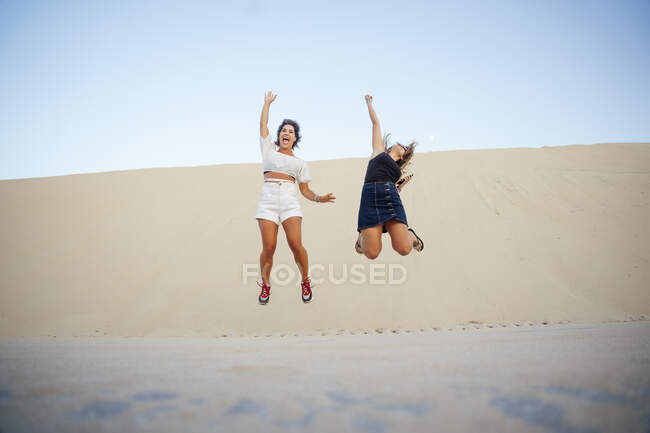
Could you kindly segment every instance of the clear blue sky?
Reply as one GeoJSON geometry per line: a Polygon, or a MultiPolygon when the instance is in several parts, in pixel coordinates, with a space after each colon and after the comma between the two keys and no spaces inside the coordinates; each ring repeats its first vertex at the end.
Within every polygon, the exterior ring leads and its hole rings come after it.
{"type": "Polygon", "coordinates": [[[383,128],[400,141],[419,140],[421,151],[479,148],[531,147],[614,141],[650,141],[650,1],[446,1],[288,2],[264,0],[236,1],[41,1],[0,0],[0,179],[34,177],[137,168],[245,162],[259,162],[258,125],[264,90],[272,90],[279,95],[271,109],[270,128],[273,132],[283,117],[296,118],[303,128],[302,150],[296,153],[306,160],[367,156],[370,152],[370,127],[362,95],[372,93],[383,128]]]}

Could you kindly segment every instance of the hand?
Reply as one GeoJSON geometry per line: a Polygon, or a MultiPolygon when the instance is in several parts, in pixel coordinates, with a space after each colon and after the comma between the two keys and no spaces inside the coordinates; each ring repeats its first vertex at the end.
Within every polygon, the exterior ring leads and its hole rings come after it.
{"type": "Polygon", "coordinates": [[[413,174],[411,174],[399,180],[396,184],[398,192],[401,192],[402,188],[410,181],[413,176],[413,174]]]}
{"type": "Polygon", "coordinates": [[[366,102],[369,103],[371,103],[373,101],[373,97],[369,94],[366,94],[364,97],[366,102]]]}
{"type": "Polygon", "coordinates": [[[267,91],[269,92],[265,93],[264,100],[264,102],[269,104],[271,103],[276,99],[277,95],[273,94],[271,91],[267,91]]]}
{"type": "Polygon", "coordinates": [[[319,196],[319,202],[321,203],[325,203],[334,202],[336,198],[332,193],[328,193],[328,194],[321,196],[319,196]]]}

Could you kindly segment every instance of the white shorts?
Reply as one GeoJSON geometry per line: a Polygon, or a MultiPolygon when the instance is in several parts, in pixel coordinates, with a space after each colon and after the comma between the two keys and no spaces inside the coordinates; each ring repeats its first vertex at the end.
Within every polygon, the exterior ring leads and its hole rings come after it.
{"type": "Polygon", "coordinates": [[[264,182],[262,188],[259,198],[258,205],[258,209],[255,218],[269,220],[279,224],[291,217],[297,216],[302,217],[301,208],[297,194],[297,185],[293,182],[286,181],[277,183],[273,182],[264,182]]]}

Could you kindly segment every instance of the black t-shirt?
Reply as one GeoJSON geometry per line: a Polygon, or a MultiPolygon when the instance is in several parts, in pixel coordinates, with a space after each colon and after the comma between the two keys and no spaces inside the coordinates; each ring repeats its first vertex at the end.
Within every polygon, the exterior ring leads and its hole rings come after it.
{"type": "Polygon", "coordinates": [[[382,152],[369,161],[364,182],[366,183],[373,182],[383,182],[388,181],[397,182],[401,176],[401,170],[393,158],[386,152],[382,152]]]}

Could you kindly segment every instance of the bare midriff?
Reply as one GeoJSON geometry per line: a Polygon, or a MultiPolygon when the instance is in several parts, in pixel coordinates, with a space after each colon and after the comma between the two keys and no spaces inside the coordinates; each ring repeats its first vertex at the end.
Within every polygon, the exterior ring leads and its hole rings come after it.
{"type": "Polygon", "coordinates": [[[287,180],[295,183],[295,179],[291,176],[284,173],[275,172],[273,171],[269,171],[264,173],[264,178],[267,179],[280,179],[287,180]]]}

